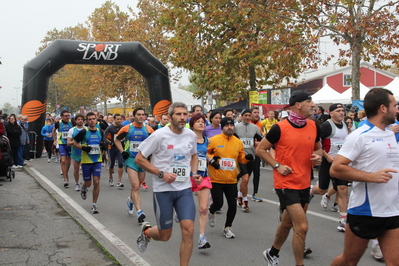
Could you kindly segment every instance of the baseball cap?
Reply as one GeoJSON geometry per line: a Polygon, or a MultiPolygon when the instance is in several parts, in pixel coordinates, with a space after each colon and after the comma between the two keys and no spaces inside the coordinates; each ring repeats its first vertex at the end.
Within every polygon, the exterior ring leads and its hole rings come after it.
{"type": "Polygon", "coordinates": [[[288,112],[286,111],[281,111],[280,116],[281,118],[285,118],[288,117],[288,112]]]}
{"type": "Polygon", "coordinates": [[[289,101],[289,105],[291,106],[295,105],[296,102],[301,102],[305,101],[309,99],[311,99],[311,95],[307,92],[302,90],[297,90],[292,93],[290,98],[289,101]]]}
{"type": "Polygon", "coordinates": [[[339,108],[343,108],[344,106],[342,104],[338,103],[334,104],[332,104],[329,108],[329,112],[331,112],[339,108]]]}
{"type": "Polygon", "coordinates": [[[230,124],[234,125],[234,120],[232,118],[228,117],[224,117],[221,121],[221,128],[223,129],[224,126],[228,124],[230,124]]]}

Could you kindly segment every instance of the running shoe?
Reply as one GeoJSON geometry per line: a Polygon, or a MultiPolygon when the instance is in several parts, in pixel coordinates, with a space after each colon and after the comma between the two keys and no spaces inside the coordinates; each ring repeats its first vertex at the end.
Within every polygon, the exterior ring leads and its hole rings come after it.
{"type": "Polygon", "coordinates": [[[312,189],[313,189],[314,185],[312,185],[310,186],[309,195],[309,203],[310,203],[314,196],[312,189]]]}
{"type": "Polygon", "coordinates": [[[243,198],[241,197],[237,197],[237,205],[238,207],[242,207],[243,203],[243,199],[242,201],[243,198]]]}
{"type": "Polygon", "coordinates": [[[206,239],[204,235],[203,237],[199,239],[198,244],[198,249],[204,249],[209,248],[211,247],[209,243],[206,239]]]}
{"type": "Polygon", "coordinates": [[[124,188],[124,183],[123,185],[122,181],[118,181],[117,186],[118,187],[122,188],[123,186],[124,188]]]}
{"type": "Polygon", "coordinates": [[[109,183],[110,187],[114,187],[114,183],[113,178],[109,178],[109,183]]]}
{"type": "Polygon", "coordinates": [[[331,211],[334,212],[340,212],[339,206],[336,204],[335,204],[331,207],[331,211]]]}
{"type": "Polygon", "coordinates": [[[178,222],[179,224],[180,220],[176,212],[174,214],[174,220],[177,224],[178,222]]]}
{"type": "Polygon", "coordinates": [[[235,238],[235,236],[233,232],[232,231],[231,227],[225,227],[222,233],[222,235],[229,239],[234,238],[235,238]]]}
{"type": "Polygon", "coordinates": [[[58,161],[57,157],[56,157],[54,162],[57,163],[58,163],[58,161]]]}
{"type": "Polygon", "coordinates": [[[143,223],[145,218],[146,218],[145,213],[141,210],[137,212],[137,215],[138,223],[141,224],[143,223]]]}
{"type": "Polygon", "coordinates": [[[372,246],[371,250],[371,254],[373,257],[375,259],[379,261],[383,260],[383,255],[380,248],[379,244],[374,245],[376,246],[372,246]]]}
{"type": "Polygon", "coordinates": [[[328,207],[328,203],[330,199],[331,198],[327,197],[327,194],[325,194],[322,196],[321,203],[322,208],[326,209],[328,207]]]}
{"type": "Polygon", "coordinates": [[[147,186],[145,181],[144,180],[141,184],[141,187],[144,189],[148,189],[148,186],[147,186]]]}
{"type": "Polygon", "coordinates": [[[77,183],[75,185],[75,191],[80,191],[80,185],[81,184],[77,183]]]}
{"type": "Polygon", "coordinates": [[[264,200],[257,194],[259,193],[256,193],[252,196],[252,200],[256,202],[261,202],[264,200]]]}
{"type": "Polygon", "coordinates": [[[127,209],[126,210],[129,215],[132,215],[134,212],[134,203],[132,202],[131,201],[129,196],[126,201],[127,205],[127,209]]]}
{"type": "Polygon", "coordinates": [[[92,210],[91,208],[92,214],[98,214],[99,212],[97,205],[92,205],[92,210]]]}
{"type": "Polygon", "coordinates": [[[339,226],[338,224],[337,230],[340,232],[345,232],[346,222],[339,221],[339,226]]]}
{"type": "Polygon", "coordinates": [[[69,185],[68,180],[64,180],[64,186],[66,189],[69,185]]]}
{"type": "Polygon", "coordinates": [[[141,231],[137,239],[137,242],[138,248],[141,252],[145,252],[146,249],[148,244],[150,241],[149,237],[148,239],[144,232],[149,228],[151,228],[150,224],[147,222],[143,222],[141,226],[141,231]]]}
{"type": "Polygon", "coordinates": [[[244,201],[242,206],[242,210],[245,211],[249,211],[250,210],[248,205],[248,201],[244,201]]]}
{"type": "Polygon", "coordinates": [[[305,256],[312,253],[312,251],[309,247],[305,245],[304,248],[304,257],[307,257],[305,256]]]}
{"type": "Polygon", "coordinates": [[[209,210],[208,211],[208,224],[210,227],[214,227],[215,225],[215,214],[211,214],[209,210]]]}
{"type": "Polygon", "coordinates": [[[19,167],[16,165],[14,165],[10,168],[14,169],[18,169],[19,167]]]}
{"type": "Polygon", "coordinates": [[[51,163],[51,159],[46,160],[49,162],[47,163],[51,163]]]}
{"type": "Polygon", "coordinates": [[[84,200],[88,199],[87,198],[87,191],[89,190],[86,189],[84,185],[82,185],[81,192],[81,198],[84,200]]]}
{"type": "Polygon", "coordinates": [[[278,254],[277,256],[271,256],[270,253],[271,248],[268,249],[263,252],[263,256],[266,261],[267,261],[268,265],[269,266],[278,266],[279,264],[279,258],[278,254]]]}

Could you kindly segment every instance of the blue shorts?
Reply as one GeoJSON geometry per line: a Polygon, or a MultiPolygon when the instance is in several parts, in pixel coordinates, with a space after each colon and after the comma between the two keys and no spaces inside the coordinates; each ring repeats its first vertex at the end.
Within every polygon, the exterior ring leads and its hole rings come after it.
{"type": "Polygon", "coordinates": [[[158,229],[164,230],[172,228],[173,224],[173,219],[174,214],[173,209],[174,208],[180,220],[190,220],[195,221],[195,217],[196,209],[192,193],[191,188],[187,188],[187,189],[179,191],[155,192],[153,194],[153,201],[154,211],[157,223],[158,229]]]}
{"type": "Polygon", "coordinates": [[[137,172],[144,172],[146,171],[135,163],[135,158],[133,157],[127,157],[129,158],[125,160],[125,164],[127,168],[128,167],[132,169],[137,172]]]}
{"type": "Polygon", "coordinates": [[[69,146],[66,144],[59,144],[59,152],[60,156],[66,156],[70,157],[71,155],[71,146],[69,146]]]}
{"type": "Polygon", "coordinates": [[[100,162],[96,163],[86,164],[81,164],[83,176],[84,181],[90,181],[92,178],[92,176],[96,176],[100,177],[101,175],[102,167],[102,163],[100,162]]]}

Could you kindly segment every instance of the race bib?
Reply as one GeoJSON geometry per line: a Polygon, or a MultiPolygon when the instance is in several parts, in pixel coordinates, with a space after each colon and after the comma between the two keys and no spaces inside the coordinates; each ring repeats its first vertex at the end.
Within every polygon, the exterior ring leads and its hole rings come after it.
{"type": "Polygon", "coordinates": [[[139,152],[138,148],[141,143],[140,141],[131,141],[130,144],[130,152],[139,152]]]}
{"type": "Polygon", "coordinates": [[[219,164],[220,164],[220,168],[221,170],[234,171],[236,168],[236,163],[234,159],[228,158],[221,158],[219,164]]]}
{"type": "Polygon", "coordinates": [[[97,155],[101,153],[100,146],[101,145],[96,144],[98,145],[87,145],[92,148],[88,154],[91,155],[97,155]]]}
{"type": "Polygon", "coordinates": [[[198,164],[198,171],[204,171],[202,172],[206,171],[206,158],[202,157],[199,157],[198,164]]]}
{"type": "Polygon", "coordinates": [[[177,175],[177,177],[175,181],[182,182],[186,181],[190,176],[190,171],[188,166],[186,165],[181,165],[173,164],[175,165],[171,165],[169,171],[171,173],[173,173],[177,175]]]}
{"type": "Polygon", "coordinates": [[[244,148],[252,148],[254,146],[254,142],[253,138],[240,138],[240,139],[242,142],[244,146],[244,148]]]}
{"type": "Polygon", "coordinates": [[[62,134],[61,135],[62,139],[67,139],[68,137],[68,131],[64,131],[60,133],[62,134]]]}
{"type": "Polygon", "coordinates": [[[343,142],[335,142],[337,143],[333,143],[332,147],[332,151],[331,152],[333,156],[337,155],[343,144],[343,142]]]}

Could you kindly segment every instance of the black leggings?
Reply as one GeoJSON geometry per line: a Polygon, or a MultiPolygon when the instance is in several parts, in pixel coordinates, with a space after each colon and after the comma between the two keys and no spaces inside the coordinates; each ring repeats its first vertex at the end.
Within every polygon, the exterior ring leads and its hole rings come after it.
{"type": "Polygon", "coordinates": [[[52,153],[53,142],[55,141],[51,140],[44,140],[45,149],[46,149],[48,157],[48,159],[51,159],[52,153]]]}
{"type": "Polygon", "coordinates": [[[260,157],[256,156],[255,157],[253,168],[253,195],[257,193],[258,193],[259,184],[260,180],[260,164],[261,160],[260,157]]]}
{"type": "Polygon", "coordinates": [[[225,227],[231,227],[237,211],[236,199],[238,191],[237,190],[237,184],[228,184],[212,183],[211,196],[212,194],[213,203],[211,204],[209,209],[212,214],[221,209],[223,205],[223,193],[224,193],[227,201],[228,207],[226,218],[225,227]]]}

